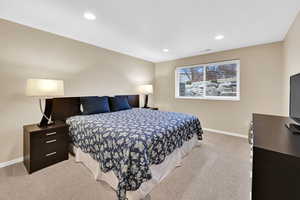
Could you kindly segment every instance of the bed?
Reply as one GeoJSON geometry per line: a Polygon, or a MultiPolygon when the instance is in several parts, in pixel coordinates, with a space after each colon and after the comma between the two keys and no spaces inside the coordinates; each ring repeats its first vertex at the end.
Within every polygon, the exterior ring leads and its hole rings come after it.
{"type": "Polygon", "coordinates": [[[177,166],[180,165],[182,158],[186,155],[198,144],[198,140],[202,140],[202,131],[200,122],[198,118],[192,115],[172,112],[156,111],[148,109],[137,108],[133,108],[128,110],[90,115],[71,115],[66,118],[66,123],[70,126],[69,133],[73,146],[77,161],[83,162],[92,172],[97,180],[102,180],[108,183],[111,187],[115,189],[119,200],[130,199],[134,200],[143,198],[165,177],[177,166]]]}

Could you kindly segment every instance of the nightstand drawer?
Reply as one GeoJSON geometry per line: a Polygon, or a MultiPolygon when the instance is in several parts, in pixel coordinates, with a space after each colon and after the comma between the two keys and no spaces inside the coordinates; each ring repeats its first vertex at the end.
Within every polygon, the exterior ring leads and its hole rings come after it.
{"type": "Polygon", "coordinates": [[[47,135],[44,133],[42,134],[39,135],[41,136],[32,137],[31,140],[31,147],[40,146],[48,146],[50,144],[56,144],[62,141],[67,142],[67,137],[66,133],[56,134],[51,135],[47,135]]]}
{"type": "Polygon", "coordinates": [[[61,152],[62,151],[58,152],[52,152],[44,155],[39,159],[35,160],[31,160],[30,167],[31,170],[34,171],[45,168],[46,167],[52,165],[61,161],[69,159],[68,158],[68,154],[65,152],[61,152]]]}
{"type": "Polygon", "coordinates": [[[35,133],[31,134],[31,139],[33,140],[38,139],[45,140],[50,139],[48,140],[54,139],[63,135],[67,135],[66,134],[68,131],[68,127],[65,127],[61,128],[55,128],[45,131],[33,132],[35,133]]]}
{"type": "Polygon", "coordinates": [[[41,158],[47,155],[48,154],[55,152],[58,153],[63,152],[67,152],[67,147],[66,136],[62,135],[59,137],[54,138],[56,139],[50,138],[52,139],[38,139],[32,140],[31,147],[32,151],[31,152],[31,159],[36,160],[41,158]]]}

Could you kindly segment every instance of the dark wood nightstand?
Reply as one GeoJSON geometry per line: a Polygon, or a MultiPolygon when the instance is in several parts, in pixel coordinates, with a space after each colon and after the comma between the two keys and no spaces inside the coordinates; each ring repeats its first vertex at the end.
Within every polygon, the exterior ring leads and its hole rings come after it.
{"type": "Polygon", "coordinates": [[[38,127],[36,124],[28,125],[23,126],[24,141],[24,164],[28,172],[31,173],[64,160],[68,160],[68,125],[63,123],[59,123],[61,124],[56,124],[43,128],[38,127]]]}
{"type": "Polygon", "coordinates": [[[156,107],[148,107],[145,109],[156,110],[160,110],[156,107]]]}

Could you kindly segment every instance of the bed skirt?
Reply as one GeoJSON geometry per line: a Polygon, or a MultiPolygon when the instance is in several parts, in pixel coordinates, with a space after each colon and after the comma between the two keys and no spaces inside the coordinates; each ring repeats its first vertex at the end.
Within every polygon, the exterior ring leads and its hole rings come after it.
{"type": "MultiPolygon", "coordinates": [[[[196,135],[191,139],[184,143],[182,147],[177,149],[168,156],[161,164],[157,165],[151,165],[150,168],[152,175],[152,179],[148,181],[143,183],[138,190],[134,191],[127,191],[127,196],[128,200],[140,200],[145,198],[147,194],[151,192],[155,186],[159,184],[165,177],[169,175],[171,171],[180,166],[182,160],[188,153],[192,151],[193,148],[200,145],[200,143],[196,135]]],[[[97,181],[104,181],[110,185],[114,190],[117,190],[118,183],[118,179],[112,171],[105,173],[101,171],[99,163],[95,160],[87,153],[82,152],[80,149],[72,145],[71,148],[75,156],[75,161],[83,163],[91,172],[97,181]]]]}

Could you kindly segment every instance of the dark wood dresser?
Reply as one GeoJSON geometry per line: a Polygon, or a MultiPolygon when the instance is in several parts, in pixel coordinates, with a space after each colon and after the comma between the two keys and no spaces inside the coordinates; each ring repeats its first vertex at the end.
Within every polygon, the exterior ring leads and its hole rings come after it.
{"type": "Polygon", "coordinates": [[[257,114],[253,114],[253,137],[254,141],[253,146],[253,158],[252,181],[252,200],[295,200],[300,199],[300,135],[291,133],[285,126],[286,123],[291,123],[290,119],[286,117],[266,115],[257,114]]]}
{"type": "Polygon", "coordinates": [[[68,127],[65,123],[61,123],[42,128],[38,127],[36,124],[28,125],[23,126],[24,142],[24,164],[28,172],[31,173],[46,167],[64,160],[68,160],[68,127]]]}

